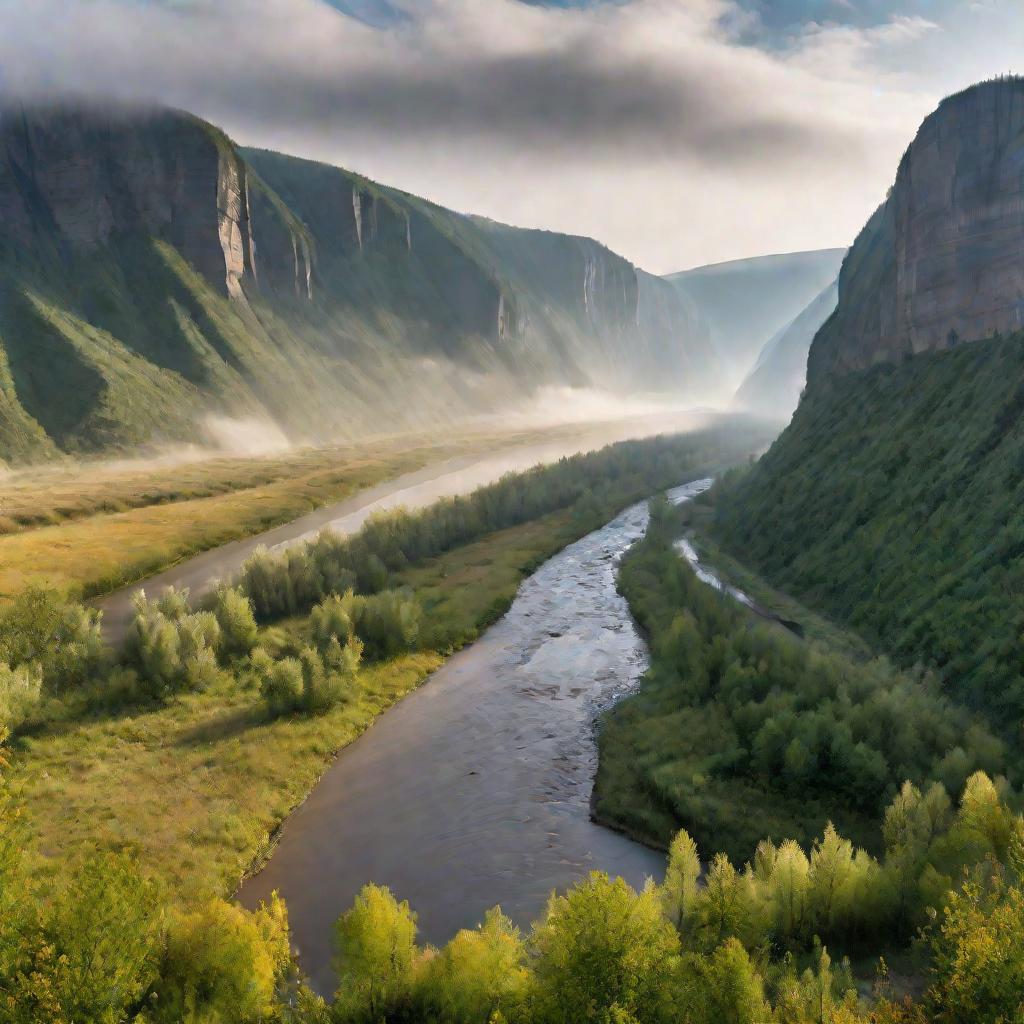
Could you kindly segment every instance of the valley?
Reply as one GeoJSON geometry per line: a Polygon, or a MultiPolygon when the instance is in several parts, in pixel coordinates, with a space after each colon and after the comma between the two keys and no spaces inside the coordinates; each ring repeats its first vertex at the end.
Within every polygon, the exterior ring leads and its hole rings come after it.
{"type": "MultiPolygon", "coordinates": [[[[658,276],[593,238],[467,214],[346,168],[265,148],[293,135],[243,131],[238,142],[205,118],[148,102],[92,102],[48,94],[0,99],[0,1024],[1010,1024],[1024,1019],[1024,383],[1024,79],[1004,75],[927,103],[904,95],[872,137],[878,148],[909,111],[929,110],[853,244],[793,225],[756,254],[658,276]]],[[[821,197],[778,195],[749,173],[729,129],[692,118],[689,157],[659,146],[633,164],[690,167],[686,201],[695,232],[672,258],[714,253],[706,213],[733,158],[747,176],[723,222],[733,252],[763,228],[740,215],[754,195],[815,227],[821,197]]],[[[796,119],[758,122],[755,110],[742,134],[780,177],[856,151],[841,131],[813,146],[796,119]]],[[[634,240],[679,198],[634,187],[594,198],[583,173],[562,227],[593,217],[634,240]]],[[[511,75],[533,25],[557,26],[553,47],[584,24],[628,26],[646,7],[530,3],[507,40],[511,75]]],[[[374,17],[371,2],[331,6],[372,44],[405,45],[423,23],[411,4],[374,17]]],[[[702,30],[751,48],[765,14],[740,5],[702,30]]],[[[522,152],[509,161],[493,197],[530,186],[522,152]]],[[[915,46],[927,27],[905,18],[884,45],[915,46]]],[[[801,48],[854,28],[807,21],[801,48]]],[[[660,28],[629,43],[652,58],[660,28]]],[[[517,195],[507,209],[540,210],[542,197],[517,195]]],[[[368,154],[354,131],[337,158],[368,154]]],[[[410,133],[423,168],[431,148],[410,133]]],[[[619,123],[613,149],[634,145],[619,123]]],[[[896,89],[880,70],[870,88],[896,89]]]]}

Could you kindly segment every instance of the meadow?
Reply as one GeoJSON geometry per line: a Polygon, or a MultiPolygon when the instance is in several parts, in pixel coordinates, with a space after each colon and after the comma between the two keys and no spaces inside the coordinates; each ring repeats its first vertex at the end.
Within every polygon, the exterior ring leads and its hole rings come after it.
{"type": "Polygon", "coordinates": [[[185,452],[162,458],[70,463],[0,474],[0,601],[13,597],[28,585],[46,586],[71,599],[86,599],[150,575],[192,555],[264,531],[392,478],[447,459],[547,441],[567,440],[582,433],[578,428],[402,436],[364,444],[321,448],[301,448],[273,455],[234,457],[185,452]]]}

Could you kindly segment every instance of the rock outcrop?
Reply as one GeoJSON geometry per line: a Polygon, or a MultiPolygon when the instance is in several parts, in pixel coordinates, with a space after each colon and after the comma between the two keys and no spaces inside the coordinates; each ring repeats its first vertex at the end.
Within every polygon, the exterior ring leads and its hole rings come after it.
{"type": "Polygon", "coordinates": [[[88,451],[197,436],[196,427],[208,414],[268,417],[294,437],[310,441],[446,423],[523,404],[536,389],[567,386],[653,392],[684,400],[704,395],[717,370],[707,333],[690,304],[670,287],[590,239],[513,228],[454,212],[335,167],[258,150],[238,149],[220,130],[188,114],[160,109],[35,107],[0,110],[0,460],[22,461],[59,451],[88,451]]]}
{"type": "Polygon", "coordinates": [[[983,83],[946,99],[925,121],[901,161],[892,191],[856,239],[840,273],[838,309],[815,338],[809,357],[808,382],[883,362],[897,362],[916,353],[938,350],[1024,328],[1024,79],[1012,78],[983,83]]]}

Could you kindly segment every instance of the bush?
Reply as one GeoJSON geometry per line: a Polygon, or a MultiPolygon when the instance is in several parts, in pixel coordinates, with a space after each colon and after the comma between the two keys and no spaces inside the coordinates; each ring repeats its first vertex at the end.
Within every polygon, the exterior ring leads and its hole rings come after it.
{"type": "Polygon", "coordinates": [[[83,685],[101,673],[110,655],[102,640],[100,612],[77,604],[64,602],[55,592],[34,587],[24,590],[0,615],[0,659],[13,667],[30,664],[38,665],[42,675],[43,691],[48,694],[60,694],[83,685]]]}
{"type": "Polygon", "coordinates": [[[358,599],[355,608],[355,632],[364,643],[367,656],[372,660],[389,658],[413,649],[419,636],[421,607],[413,595],[398,591],[385,591],[380,593],[358,599]]]}
{"type": "Polygon", "coordinates": [[[220,628],[222,654],[232,658],[243,657],[251,652],[257,641],[258,629],[251,601],[237,588],[223,587],[218,589],[214,604],[213,611],[220,628]]]}
{"type": "Polygon", "coordinates": [[[213,612],[190,612],[186,592],[170,588],[155,602],[148,601],[144,592],[140,591],[133,601],[135,615],[126,638],[125,653],[130,664],[137,668],[141,684],[150,695],[161,698],[182,689],[198,689],[213,683],[218,677],[217,652],[221,637],[221,628],[213,612]]]}
{"type": "Polygon", "coordinates": [[[13,669],[0,661],[0,736],[6,731],[13,731],[33,718],[40,706],[42,687],[42,672],[38,665],[25,664],[13,669]]]}
{"type": "Polygon", "coordinates": [[[304,704],[304,684],[303,667],[299,660],[292,658],[286,658],[270,663],[262,680],[262,695],[270,713],[275,716],[291,713],[301,709],[304,704]]]}
{"type": "Polygon", "coordinates": [[[386,591],[370,595],[358,595],[349,590],[343,596],[331,595],[314,607],[310,617],[310,636],[320,652],[325,654],[333,641],[343,645],[354,634],[363,644],[362,653],[372,660],[381,660],[398,655],[414,648],[418,639],[422,610],[414,595],[401,591],[386,591]]]}
{"type": "Polygon", "coordinates": [[[314,648],[307,646],[300,651],[299,659],[302,666],[303,682],[303,704],[306,710],[313,713],[325,712],[336,705],[348,701],[352,696],[362,651],[362,645],[358,638],[350,636],[342,648],[336,637],[332,637],[323,656],[314,648]]]}
{"type": "Polygon", "coordinates": [[[354,633],[353,608],[356,601],[352,590],[348,590],[342,598],[333,593],[313,608],[310,617],[309,626],[311,638],[321,652],[325,652],[332,641],[343,643],[354,633]]]}

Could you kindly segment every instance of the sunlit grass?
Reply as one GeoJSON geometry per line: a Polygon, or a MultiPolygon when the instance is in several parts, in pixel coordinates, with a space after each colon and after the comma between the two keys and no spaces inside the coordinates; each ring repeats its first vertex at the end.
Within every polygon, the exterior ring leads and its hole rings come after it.
{"type": "MultiPolygon", "coordinates": [[[[432,650],[365,667],[361,674],[357,699],[322,716],[301,715],[270,720],[258,694],[227,682],[209,692],[180,695],[164,707],[150,706],[53,727],[51,731],[23,738],[15,760],[17,784],[28,813],[38,876],[45,884],[59,878],[91,848],[132,849],[178,900],[232,893],[244,875],[267,855],[276,828],[307,795],[337,752],[364,731],[380,713],[422,683],[444,660],[432,650]]],[[[567,512],[562,512],[489,536],[408,571],[399,582],[417,587],[431,631],[424,643],[458,647],[511,604],[521,579],[537,565],[591,526],[567,512]]],[[[266,631],[270,646],[299,639],[305,622],[293,619],[266,631]]]]}
{"type": "Polygon", "coordinates": [[[188,556],[266,530],[393,477],[456,456],[511,447],[570,434],[566,428],[548,431],[468,434],[460,438],[408,437],[352,448],[306,449],[271,457],[202,460],[171,466],[84,464],[71,468],[19,473],[0,480],[0,534],[0,586],[0,599],[12,596],[34,582],[72,597],[93,596],[161,570],[188,556]]]}

